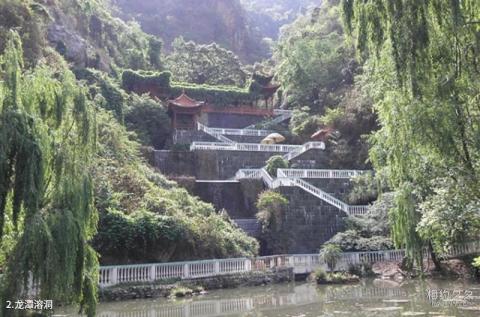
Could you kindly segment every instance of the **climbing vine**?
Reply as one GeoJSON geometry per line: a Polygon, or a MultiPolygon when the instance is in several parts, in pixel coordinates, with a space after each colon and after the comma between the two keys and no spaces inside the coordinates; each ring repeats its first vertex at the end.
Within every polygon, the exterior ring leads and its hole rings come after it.
{"type": "MultiPolygon", "coordinates": [[[[21,299],[34,283],[39,287],[38,297],[69,303],[78,302],[89,317],[95,315],[98,264],[96,252],[90,247],[89,242],[96,230],[97,215],[93,203],[93,189],[90,171],[90,163],[94,148],[94,118],[83,88],[78,86],[72,73],[66,70],[54,73],[44,65],[26,73],[23,69],[22,46],[19,35],[12,31],[9,36],[5,52],[1,59],[0,74],[4,81],[0,83],[0,91],[3,96],[0,115],[0,229],[12,226],[17,238],[5,263],[0,263],[5,269],[1,283],[0,301],[21,299]]],[[[0,242],[3,248],[4,233],[0,231],[0,242]]],[[[0,316],[7,314],[1,307],[0,316]]]]}
{"type": "Polygon", "coordinates": [[[186,92],[189,96],[198,100],[210,102],[218,106],[223,106],[254,102],[262,97],[262,86],[261,82],[265,83],[267,80],[271,80],[271,77],[267,77],[260,75],[255,75],[246,88],[240,88],[233,86],[215,86],[175,82],[171,80],[172,75],[169,71],[161,72],[138,72],[127,70],[123,72],[122,78],[123,88],[128,91],[143,92],[149,92],[148,88],[156,89],[158,93],[166,97],[171,98],[178,97],[182,92],[186,92]]]}

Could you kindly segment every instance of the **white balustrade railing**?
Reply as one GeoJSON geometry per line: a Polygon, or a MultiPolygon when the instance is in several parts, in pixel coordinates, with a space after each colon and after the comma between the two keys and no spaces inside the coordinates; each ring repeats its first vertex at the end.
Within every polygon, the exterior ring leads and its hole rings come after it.
{"type": "Polygon", "coordinates": [[[272,131],[267,130],[251,129],[240,129],[218,128],[214,128],[208,127],[200,123],[198,123],[198,129],[210,134],[230,135],[239,136],[252,136],[265,137],[274,132],[272,131]]]}
{"type": "MultiPolygon", "coordinates": [[[[329,269],[318,254],[297,254],[295,255],[279,255],[259,257],[250,259],[246,258],[222,259],[214,260],[149,264],[100,267],[100,278],[99,283],[100,287],[107,287],[125,283],[151,283],[159,280],[178,279],[191,279],[266,270],[276,268],[292,268],[296,274],[312,272],[317,268],[329,269]]],[[[349,252],[342,253],[336,264],[335,271],[348,270],[351,265],[371,264],[379,262],[400,261],[405,257],[405,250],[385,250],[383,251],[349,252]]],[[[445,256],[450,257],[480,253],[480,240],[453,246],[445,256]]]]}
{"type": "Polygon", "coordinates": [[[302,148],[302,145],[293,145],[271,144],[245,143],[233,143],[233,144],[213,142],[193,142],[190,147],[190,151],[199,150],[217,150],[240,151],[246,151],[269,152],[274,152],[287,153],[302,148]]]}
{"type": "MultiPolygon", "coordinates": [[[[274,109],[273,112],[277,117],[272,120],[268,121],[272,124],[275,124],[280,123],[292,117],[293,115],[293,111],[291,110],[278,109],[274,109]]],[[[256,125],[257,124],[253,124],[244,128],[245,130],[254,129],[256,125]]]]}
{"type": "MultiPolygon", "coordinates": [[[[284,187],[297,186],[320,199],[336,207],[349,215],[363,215],[368,213],[368,206],[352,206],[345,203],[315,186],[309,183],[304,181],[300,178],[284,177],[279,177],[274,180],[264,168],[262,169],[242,169],[237,172],[234,179],[262,179],[268,188],[274,189],[280,187],[284,187]]],[[[284,175],[281,170],[277,170],[278,175],[284,175]]]]}
{"type": "Polygon", "coordinates": [[[235,142],[224,136],[224,135],[217,131],[214,131],[214,129],[212,129],[200,123],[197,123],[198,130],[202,131],[206,133],[219,140],[228,144],[235,144],[235,142]]]}
{"type": "Polygon", "coordinates": [[[247,272],[251,270],[251,260],[244,258],[236,259],[209,260],[203,261],[179,262],[152,264],[116,266],[100,267],[100,287],[106,287],[124,283],[138,283],[153,282],[158,280],[173,279],[190,279],[215,276],[238,273],[247,272]]]}
{"type": "Polygon", "coordinates": [[[338,208],[343,211],[349,215],[362,215],[368,213],[368,206],[351,206],[345,203],[311,184],[306,182],[301,179],[297,178],[298,179],[292,179],[292,183],[326,202],[338,208]]]}
{"type": "Polygon", "coordinates": [[[318,149],[325,150],[326,147],[324,142],[309,142],[295,149],[293,149],[283,156],[285,160],[289,161],[301,155],[311,149],[318,149]]]}
{"type": "Polygon", "coordinates": [[[371,171],[357,170],[339,170],[317,169],[277,169],[277,177],[302,178],[307,178],[330,179],[349,179],[356,176],[368,173],[371,171]]]}

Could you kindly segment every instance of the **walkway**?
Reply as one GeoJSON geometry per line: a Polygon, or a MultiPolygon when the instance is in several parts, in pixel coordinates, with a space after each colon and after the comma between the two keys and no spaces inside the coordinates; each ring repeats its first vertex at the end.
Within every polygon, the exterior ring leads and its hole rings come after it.
{"type": "MultiPolygon", "coordinates": [[[[191,279],[260,271],[277,268],[292,268],[295,274],[308,274],[319,268],[328,269],[318,254],[304,254],[300,255],[281,255],[253,258],[219,259],[213,260],[166,263],[100,267],[99,287],[108,287],[124,283],[149,283],[160,280],[175,279],[191,279]]],[[[391,261],[401,261],[405,255],[405,250],[388,250],[384,251],[353,252],[342,253],[336,265],[335,271],[347,270],[351,265],[370,264],[391,261]]],[[[444,257],[454,257],[480,253],[480,240],[455,246],[444,257]]]]}
{"type": "MultiPolygon", "coordinates": [[[[238,180],[243,179],[262,179],[270,189],[275,189],[281,187],[298,187],[327,203],[336,207],[343,211],[349,215],[362,215],[368,213],[368,206],[351,206],[327,193],[315,186],[303,180],[303,178],[350,178],[366,172],[367,171],[336,170],[280,169],[277,173],[277,178],[272,178],[264,169],[242,169],[237,172],[234,179],[238,180]]],[[[244,129],[234,129],[212,128],[206,126],[198,122],[198,129],[216,138],[222,142],[193,142],[190,147],[190,151],[201,150],[240,151],[253,151],[286,153],[282,156],[285,160],[290,161],[299,156],[312,149],[316,149],[325,150],[325,143],[321,142],[309,142],[302,145],[267,144],[249,143],[237,143],[224,136],[227,135],[268,135],[271,131],[266,130],[244,129]]],[[[292,112],[287,110],[278,110],[277,112],[283,120],[292,116],[292,112]]]]}
{"type": "Polygon", "coordinates": [[[269,189],[275,189],[281,187],[298,187],[327,203],[336,207],[349,215],[363,215],[368,213],[368,206],[355,205],[353,206],[346,203],[325,192],[317,187],[303,180],[302,178],[350,178],[350,175],[358,175],[366,172],[364,171],[334,170],[308,170],[278,169],[277,172],[277,178],[272,178],[265,168],[260,169],[240,169],[235,176],[235,179],[239,180],[244,179],[262,179],[269,189]]]}

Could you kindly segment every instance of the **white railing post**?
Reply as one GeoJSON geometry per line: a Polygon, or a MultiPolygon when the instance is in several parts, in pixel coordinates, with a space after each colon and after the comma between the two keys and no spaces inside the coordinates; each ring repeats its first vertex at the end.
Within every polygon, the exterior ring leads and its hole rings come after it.
{"type": "Polygon", "coordinates": [[[154,282],[156,279],[156,269],[155,265],[151,265],[150,268],[149,281],[154,282]]]}
{"type": "Polygon", "coordinates": [[[110,283],[111,285],[115,285],[118,284],[117,269],[117,267],[113,267],[110,271],[109,274],[110,272],[110,278],[109,276],[110,283]]]}
{"type": "Polygon", "coordinates": [[[245,272],[250,272],[252,269],[252,264],[250,259],[246,259],[245,262],[245,272]]]}
{"type": "Polygon", "coordinates": [[[187,264],[184,264],[183,269],[183,278],[185,279],[190,277],[190,273],[189,264],[185,263],[187,264]]]}
{"type": "Polygon", "coordinates": [[[216,260],[214,264],[214,269],[216,274],[220,274],[220,264],[219,260],[216,260]]]}

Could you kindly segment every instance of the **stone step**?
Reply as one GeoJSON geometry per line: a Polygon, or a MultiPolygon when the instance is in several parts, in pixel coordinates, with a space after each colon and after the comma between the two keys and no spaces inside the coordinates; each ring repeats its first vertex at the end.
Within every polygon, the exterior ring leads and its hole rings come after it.
{"type": "Polygon", "coordinates": [[[233,220],[237,225],[237,226],[251,236],[256,237],[260,236],[261,232],[261,225],[259,221],[255,218],[251,218],[247,219],[233,219],[233,220]]]}

